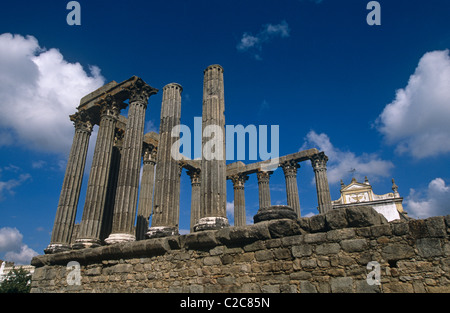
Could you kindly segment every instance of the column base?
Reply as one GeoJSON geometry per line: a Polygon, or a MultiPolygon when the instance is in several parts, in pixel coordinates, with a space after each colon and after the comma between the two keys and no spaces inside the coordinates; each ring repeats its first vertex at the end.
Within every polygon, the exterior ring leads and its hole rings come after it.
{"type": "Polygon", "coordinates": [[[119,243],[127,242],[136,241],[136,237],[133,235],[125,233],[114,233],[116,234],[111,234],[106,240],[105,238],[105,243],[108,245],[119,243]]]}
{"type": "Polygon", "coordinates": [[[44,253],[47,254],[52,254],[67,251],[71,250],[71,249],[70,245],[64,244],[49,244],[45,250],[44,248],[44,253]]]}
{"type": "Polygon", "coordinates": [[[101,244],[99,240],[93,239],[77,239],[73,245],[72,246],[73,249],[77,249],[94,248],[101,246],[101,244]]]}
{"type": "Polygon", "coordinates": [[[206,230],[215,230],[231,226],[230,225],[228,219],[223,217],[204,217],[199,219],[197,224],[195,224],[193,228],[195,233],[196,232],[206,230]]]}
{"type": "Polygon", "coordinates": [[[151,238],[155,238],[166,237],[170,236],[179,235],[178,229],[177,227],[163,226],[157,226],[153,227],[150,227],[147,232],[146,234],[146,238],[150,239],[151,238]]]}
{"type": "Polygon", "coordinates": [[[297,214],[294,209],[288,206],[282,205],[274,205],[276,206],[272,206],[265,208],[259,209],[257,213],[254,217],[254,223],[256,223],[269,220],[278,219],[290,219],[295,220],[298,218],[297,214]]]}

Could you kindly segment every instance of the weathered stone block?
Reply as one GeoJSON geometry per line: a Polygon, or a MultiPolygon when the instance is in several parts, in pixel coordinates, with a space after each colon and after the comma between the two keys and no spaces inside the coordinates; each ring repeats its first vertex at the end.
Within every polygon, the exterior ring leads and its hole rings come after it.
{"type": "Polygon", "coordinates": [[[311,246],[312,245],[308,245],[304,244],[306,245],[293,246],[292,249],[292,255],[295,257],[302,257],[309,256],[311,255],[313,250],[311,246]]]}
{"type": "Polygon", "coordinates": [[[261,250],[263,251],[259,251],[255,252],[255,259],[258,261],[262,261],[273,260],[273,255],[272,251],[268,250],[261,250]]]}
{"type": "Polygon", "coordinates": [[[343,229],[338,229],[327,232],[327,240],[332,241],[338,241],[355,237],[355,230],[352,228],[345,228],[343,229]]]}
{"type": "Polygon", "coordinates": [[[410,234],[415,238],[421,238],[428,237],[429,235],[427,226],[425,220],[413,220],[409,221],[409,226],[410,234]]]}
{"type": "Polygon", "coordinates": [[[310,226],[310,232],[313,233],[318,232],[322,232],[326,231],[326,220],[324,215],[322,214],[318,214],[320,215],[315,215],[311,217],[310,218],[309,224],[310,226]]]}
{"type": "Polygon", "coordinates": [[[300,292],[303,293],[317,293],[317,289],[316,288],[311,282],[307,281],[300,281],[300,292]]]}
{"type": "Polygon", "coordinates": [[[442,216],[437,216],[433,217],[430,217],[425,220],[429,236],[434,237],[444,237],[447,235],[447,231],[444,217],[442,216]]]}
{"type": "Polygon", "coordinates": [[[385,217],[377,212],[371,207],[365,206],[353,206],[355,207],[350,207],[346,209],[347,220],[350,227],[363,227],[377,225],[386,224],[388,223],[385,217]]]}
{"type": "Polygon", "coordinates": [[[341,248],[339,244],[340,243],[325,243],[318,245],[315,250],[317,255],[324,255],[335,254],[339,252],[341,248]]]}
{"type": "Polygon", "coordinates": [[[353,279],[350,277],[335,277],[337,278],[333,278],[330,280],[331,292],[334,293],[351,293],[353,290],[353,279]]]}
{"type": "Polygon", "coordinates": [[[328,229],[334,230],[332,229],[339,229],[344,228],[348,226],[346,211],[346,209],[335,209],[337,210],[332,210],[325,213],[325,218],[328,229]]]}
{"type": "Polygon", "coordinates": [[[388,261],[393,260],[393,261],[397,260],[406,259],[413,257],[415,255],[414,250],[411,246],[406,245],[402,244],[389,244],[383,248],[381,253],[382,257],[388,261]]]}
{"type": "Polygon", "coordinates": [[[288,236],[293,236],[302,234],[302,230],[297,222],[293,220],[287,219],[277,219],[279,220],[275,220],[267,222],[268,230],[270,233],[271,238],[280,238],[288,236]]]}
{"type": "Polygon", "coordinates": [[[207,231],[203,231],[192,233],[185,235],[185,245],[186,249],[204,249],[212,247],[218,245],[218,241],[216,237],[216,231],[212,230],[205,230],[207,231]]]}
{"type": "Polygon", "coordinates": [[[347,252],[357,252],[365,250],[367,247],[367,241],[364,239],[351,239],[347,240],[342,240],[341,243],[342,249],[347,252]]]}
{"type": "Polygon", "coordinates": [[[420,238],[422,239],[417,239],[416,243],[418,251],[420,256],[428,258],[428,257],[432,257],[439,256],[443,255],[443,250],[441,244],[441,240],[438,238],[420,238]]]}

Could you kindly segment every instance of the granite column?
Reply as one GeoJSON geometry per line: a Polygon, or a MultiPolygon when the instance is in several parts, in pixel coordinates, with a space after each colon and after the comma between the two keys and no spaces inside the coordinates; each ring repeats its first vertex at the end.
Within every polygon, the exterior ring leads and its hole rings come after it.
{"type": "Polygon", "coordinates": [[[232,175],[231,179],[233,183],[234,193],[234,226],[245,226],[246,224],[245,196],[245,192],[244,188],[245,182],[250,178],[244,174],[237,174],[233,176],[232,175]]]}
{"type": "Polygon", "coordinates": [[[86,192],[86,198],[78,235],[75,244],[72,246],[76,249],[99,246],[101,243],[100,235],[101,231],[101,223],[103,219],[111,163],[111,159],[115,136],[116,124],[120,111],[120,107],[113,97],[109,96],[100,103],[101,114],[96,144],[86,192]]]}
{"type": "Polygon", "coordinates": [[[293,209],[296,213],[299,218],[301,215],[299,196],[298,190],[297,179],[297,170],[301,166],[295,161],[288,161],[279,165],[283,168],[284,176],[285,174],[286,185],[287,201],[287,205],[293,209]]]}
{"type": "Polygon", "coordinates": [[[50,245],[45,249],[45,253],[53,253],[70,249],[70,244],[72,236],[80,192],[84,171],[90,136],[93,128],[89,115],[86,111],[81,111],[69,117],[73,121],[75,126],[75,132],[62,187],[53,228],[50,245]]]}
{"type": "Polygon", "coordinates": [[[332,209],[331,199],[328,181],[327,176],[327,169],[326,165],[329,158],[322,152],[315,155],[311,158],[311,162],[315,175],[316,186],[318,201],[318,207],[319,213],[325,213],[332,209]]]}
{"type": "Polygon", "coordinates": [[[148,229],[149,223],[149,219],[152,212],[153,191],[154,189],[155,169],[157,150],[154,146],[144,143],[143,156],[143,170],[142,174],[138,206],[138,212],[136,224],[136,239],[141,240],[145,239],[145,235],[148,229]]]}
{"type": "Polygon", "coordinates": [[[128,119],[125,131],[122,152],[113,217],[112,232],[109,237],[105,240],[107,244],[112,244],[120,242],[132,241],[136,240],[134,226],[139,185],[139,179],[143,141],[144,134],[145,114],[149,97],[157,93],[157,89],[152,88],[140,79],[138,79],[129,90],[129,102],[128,119]]]}
{"type": "Polygon", "coordinates": [[[201,189],[200,218],[198,222],[194,227],[195,231],[214,229],[218,229],[230,225],[226,216],[226,165],[225,142],[225,114],[223,68],[219,65],[210,65],[204,72],[203,98],[202,117],[202,149],[201,172],[201,189]]]}
{"type": "Polygon", "coordinates": [[[181,113],[181,99],[182,87],[178,84],[173,83],[166,85],[163,89],[163,97],[161,109],[160,138],[158,146],[157,163],[155,179],[155,191],[152,220],[151,226],[148,230],[147,237],[162,237],[178,234],[179,216],[179,201],[180,197],[179,190],[181,169],[179,161],[179,133],[175,127],[180,125],[181,113]]]}
{"type": "Polygon", "coordinates": [[[270,179],[270,175],[274,173],[271,171],[258,171],[257,173],[259,192],[259,207],[260,209],[270,207],[271,205],[270,188],[269,183],[270,179]]]}

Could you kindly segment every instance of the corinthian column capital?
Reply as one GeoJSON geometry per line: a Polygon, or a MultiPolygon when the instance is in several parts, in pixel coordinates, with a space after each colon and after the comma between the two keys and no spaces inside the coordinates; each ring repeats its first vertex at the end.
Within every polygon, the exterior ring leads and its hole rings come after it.
{"type": "Polygon", "coordinates": [[[257,174],[258,183],[269,183],[271,173],[272,175],[273,173],[273,171],[258,171],[257,174]]]}
{"type": "Polygon", "coordinates": [[[230,177],[231,181],[232,179],[234,189],[243,189],[244,187],[245,182],[249,179],[249,176],[244,174],[236,174],[230,177]]]}
{"type": "Polygon", "coordinates": [[[139,78],[136,81],[128,90],[129,92],[129,97],[130,103],[137,102],[139,102],[145,106],[147,105],[148,100],[150,96],[156,94],[158,91],[158,89],[152,87],[146,84],[143,80],[139,78]]]}
{"type": "Polygon", "coordinates": [[[311,157],[311,163],[314,170],[315,171],[322,171],[326,170],[326,167],[328,159],[324,152],[321,152],[311,157]]]}
{"type": "Polygon", "coordinates": [[[290,160],[285,162],[284,162],[281,164],[280,165],[284,171],[285,177],[296,177],[297,173],[297,169],[301,167],[300,166],[297,162],[298,161],[290,160]]]}
{"type": "Polygon", "coordinates": [[[86,132],[90,134],[92,132],[94,124],[93,125],[92,119],[90,115],[87,111],[83,110],[71,115],[70,114],[70,119],[74,124],[76,131],[82,131],[86,132]]]}

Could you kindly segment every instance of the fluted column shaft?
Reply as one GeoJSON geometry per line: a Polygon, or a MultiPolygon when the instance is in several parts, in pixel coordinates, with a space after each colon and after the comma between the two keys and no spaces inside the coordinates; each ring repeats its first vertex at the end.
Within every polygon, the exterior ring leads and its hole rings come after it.
{"type": "Polygon", "coordinates": [[[157,92],[157,90],[147,85],[142,81],[137,81],[134,86],[130,89],[130,94],[128,115],[128,119],[125,131],[117,188],[116,197],[114,208],[112,231],[111,235],[104,241],[109,244],[127,241],[135,241],[135,236],[134,225],[137,203],[140,170],[144,131],[145,118],[145,114],[149,97],[157,92]]]}
{"type": "Polygon", "coordinates": [[[322,152],[311,158],[311,162],[315,175],[316,186],[318,201],[318,207],[319,213],[325,213],[332,209],[330,192],[329,187],[326,170],[327,171],[326,165],[329,158],[322,152]]]}
{"type": "Polygon", "coordinates": [[[270,179],[270,175],[274,173],[271,171],[259,171],[257,173],[259,192],[259,205],[260,209],[268,207],[272,206],[271,205],[270,188],[269,183],[270,179]]]}
{"type": "Polygon", "coordinates": [[[62,187],[58,205],[50,244],[45,251],[45,253],[52,253],[69,249],[73,231],[78,203],[84,171],[90,136],[91,135],[93,126],[89,119],[88,115],[84,110],[76,114],[71,116],[71,120],[75,123],[75,132],[62,187]]]}
{"type": "Polygon", "coordinates": [[[202,135],[201,192],[200,219],[198,224],[195,228],[196,231],[208,229],[218,229],[229,225],[226,215],[226,173],[225,134],[225,112],[224,92],[223,69],[220,65],[210,65],[204,72],[203,101],[202,124],[202,135]]]}
{"type": "Polygon", "coordinates": [[[154,187],[154,179],[156,159],[157,151],[155,147],[148,145],[144,145],[143,158],[143,168],[140,191],[139,195],[138,212],[136,226],[136,239],[141,240],[145,239],[145,234],[147,231],[149,223],[149,219],[152,211],[153,191],[154,187]]]}
{"type": "Polygon", "coordinates": [[[110,170],[108,186],[107,190],[107,194],[103,216],[101,235],[101,240],[103,241],[110,235],[112,227],[112,221],[113,217],[117,186],[119,173],[123,140],[124,131],[116,128],[115,141],[112,151],[111,163],[110,170]]]}
{"type": "Polygon", "coordinates": [[[246,224],[245,196],[245,192],[244,188],[245,182],[250,178],[246,175],[238,174],[231,177],[233,183],[234,193],[234,226],[245,226],[246,224]]]}
{"type": "Polygon", "coordinates": [[[100,246],[101,225],[103,218],[104,211],[111,164],[111,159],[114,142],[116,124],[120,110],[115,101],[112,97],[109,97],[101,103],[101,117],[93,159],[89,177],[85,203],[81,222],[76,242],[73,248],[82,248],[100,246]]]}
{"type": "Polygon", "coordinates": [[[298,217],[300,217],[301,213],[299,197],[297,179],[297,169],[301,167],[297,162],[293,161],[288,161],[280,165],[283,169],[285,176],[286,183],[287,203],[297,214],[298,217]]]}
{"type": "Polygon", "coordinates": [[[186,173],[190,176],[191,180],[191,208],[190,227],[190,231],[193,232],[194,230],[194,226],[198,221],[200,218],[200,198],[201,178],[200,171],[198,170],[191,170],[186,173]]]}
{"type": "Polygon", "coordinates": [[[167,85],[163,89],[163,98],[161,108],[160,137],[158,145],[157,163],[155,179],[155,194],[151,227],[146,235],[149,237],[171,235],[178,234],[179,214],[179,201],[180,197],[179,190],[181,169],[179,164],[178,155],[173,156],[172,153],[179,153],[179,134],[172,135],[173,128],[180,124],[181,112],[181,99],[182,87],[178,84],[172,83],[167,85]]]}

